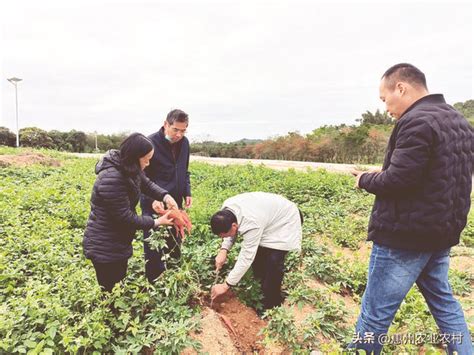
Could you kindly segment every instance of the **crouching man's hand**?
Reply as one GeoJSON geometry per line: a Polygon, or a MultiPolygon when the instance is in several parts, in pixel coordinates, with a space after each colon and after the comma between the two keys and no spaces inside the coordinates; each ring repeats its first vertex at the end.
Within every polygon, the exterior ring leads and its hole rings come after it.
{"type": "Polygon", "coordinates": [[[219,271],[225,263],[227,258],[227,252],[229,252],[225,249],[221,249],[215,259],[216,272],[217,271],[219,271]]]}
{"type": "Polygon", "coordinates": [[[211,296],[212,300],[226,293],[230,288],[226,283],[222,283],[224,284],[217,284],[212,287],[211,292],[211,296]]]}

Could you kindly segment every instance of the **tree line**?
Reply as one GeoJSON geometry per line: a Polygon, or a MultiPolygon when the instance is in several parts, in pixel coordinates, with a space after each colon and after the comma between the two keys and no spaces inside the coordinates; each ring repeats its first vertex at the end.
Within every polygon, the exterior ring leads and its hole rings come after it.
{"type": "MultiPolygon", "coordinates": [[[[378,110],[374,113],[367,111],[361,115],[354,125],[330,125],[317,128],[307,135],[303,135],[298,132],[290,132],[286,135],[256,142],[249,142],[245,140],[229,143],[223,143],[208,141],[191,144],[191,153],[204,156],[238,158],[312,161],[332,163],[377,164],[382,163],[385,155],[386,145],[395,123],[387,113],[378,110]]],[[[459,111],[474,125],[474,100],[454,104],[455,108],[459,111]]]]}
{"type": "MultiPolygon", "coordinates": [[[[383,161],[386,145],[394,124],[387,112],[377,111],[373,113],[367,110],[353,125],[329,125],[317,128],[308,134],[303,135],[298,132],[290,132],[286,135],[263,140],[250,140],[244,139],[230,143],[224,143],[211,141],[195,142],[191,144],[191,154],[215,157],[312,161],[335,163],[375,164],[383,161]]],[[[20,130],[20,144],[25,147],[46,148],[63,151],[78,152],[96,152],[96,136],[98,151],[104,152],[109,149],[118,148],[121,142],[128,134],[127,132],[109,135],[90,133],[73,130],[66,132],[62,132],[55,130],[47,131],[34,127],[28,127],[20,130]]],[[[452,105],[459,111],[474,125],[474,99],[452,105]]],[[[16,136],[8,128],[0,127],[0,145],[15,146],[16,136]]]]}
{"type": "MultiPolygon", "coordinates": [[[[127,132],[109,135],[90,133],[74,130],[67,132],[63,132],[56,130],[46,131],[36,127],[28,127],[20,129],[19,133],[20,145],[23,147],[44,148],[62,151],[88,153],[97,151],[103,152],[109,149],[118,148],[120,144],[128,134],[127,132]],[[96,138],[97,140],[97,150],[96,147],[96,138]]],[[[16,143],[16,135],[5,127],[0,127],[0,145],[15,147],[16,143]]]]}
{"type": "Polygon", "coordinates": [[[377,110],[374,114],[369,111],[361,115],[357,125],[350,125],[324,126],[316,129],[304,136],[298,132],[290,132],[286,135],[249,144],[243,141],[228,143],[203,142],[191,145],[191,152],[195,154],[216,157],[287,160],[328,162],[333,163],[376,163],[383,159],[386,143],[394,123],[388,114],[377,110]]]}

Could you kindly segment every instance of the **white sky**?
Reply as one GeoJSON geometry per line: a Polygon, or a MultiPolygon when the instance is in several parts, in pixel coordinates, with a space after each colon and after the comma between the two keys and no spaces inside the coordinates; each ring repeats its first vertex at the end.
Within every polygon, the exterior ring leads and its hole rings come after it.
{"type": "Polygon", "coordinates": [[[228,141],[244,138],[264,138],[297,130],[305,134],[325,124],[354,123],[361,113],[384,108],[378,97],[379,78],[387,68],[399,62],[410,62],[426,73],[429,88],[432,93],[442,92],[450,104],[473,98],[473,8],[470,2],[410,1],[387,2],[247,1],[88,1],[31,1],[9,0],[0,4],[1,37],[0,54],[1,92],[0,101],[1,125],[15,130],[15,88],[5,79],[14,76],[24,79],[18,86],[20,127],[34,126],[46,129],[96,131],[103,133],[137,131],[149,134],[159,129],[167,113],[174,108],[184,109],[190,116],[189,137],[193,140],[206,138],[228,141]]]}

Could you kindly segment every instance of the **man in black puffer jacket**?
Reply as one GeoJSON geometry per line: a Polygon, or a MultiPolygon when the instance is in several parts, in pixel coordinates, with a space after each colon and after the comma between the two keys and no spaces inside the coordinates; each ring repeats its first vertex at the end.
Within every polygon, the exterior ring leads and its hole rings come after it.
{"type": "Polygon", "coordinates": [[[382,171],[369,173],[354,171],[356,186],[376,195],[369,225],[368,239],[374,242],[370,260],[368,280],[356,329],[357,337],[350,346],[363,349],[376,354],[380,353],[385,335],[402,301],[414,283],[418,285],[442,333],[447,335],[449,352],[457,351],[461,354],[472,354],[471,340],[460,304],[454,299],[448,280],[449,258],[450,247],[458,244],[461,232],[465,226],[470,206],[474,144],[474,130],[463,116],[447,103],[441,94],[432,95],[428,93],[424,74],[412,65],[403,63],[392,67],[383,75],[380,87],[380,98],[386,104],[387,110],[397,121],[389,141],[382,171]],[[375,341],[366,341],[368,336],[375,341]]]}

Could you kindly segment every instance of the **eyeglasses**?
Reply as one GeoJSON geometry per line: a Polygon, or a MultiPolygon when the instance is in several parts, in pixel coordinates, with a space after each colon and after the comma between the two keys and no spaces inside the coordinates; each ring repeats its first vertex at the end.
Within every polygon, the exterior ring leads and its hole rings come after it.
{"type": "Polygon", "coordinates": [[[170,127],[173,132],[176,133],[182,133],[184,135],[186,133],[187,129],[179,129],[174,127],[170,127]]]}

